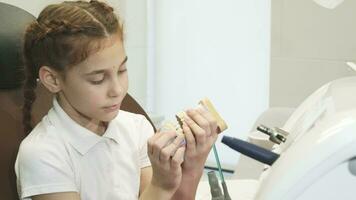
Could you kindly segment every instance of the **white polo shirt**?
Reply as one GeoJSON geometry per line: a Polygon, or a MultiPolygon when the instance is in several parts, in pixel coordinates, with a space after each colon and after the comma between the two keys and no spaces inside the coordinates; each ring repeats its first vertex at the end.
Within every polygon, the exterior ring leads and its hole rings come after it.
{"type": "Polygon", "coordinates": [[[35,128],[22,142],[19,149],[15,166],[19,196],[24,200],[29,200],[31,196],[42,194],[74,191],[79,193],[82,200],[105,200],[138,199],[140,180],[140,169],[151,165],[147,153],[147,139],[152,136],[154,132],[152,127],[144,116],[127,112],[120,110],[116,118],[110,122],[106,131],[103,136],[99,136],[79,125],[69,117],[59,105],[54,99],[54,106],[35,128]]]}

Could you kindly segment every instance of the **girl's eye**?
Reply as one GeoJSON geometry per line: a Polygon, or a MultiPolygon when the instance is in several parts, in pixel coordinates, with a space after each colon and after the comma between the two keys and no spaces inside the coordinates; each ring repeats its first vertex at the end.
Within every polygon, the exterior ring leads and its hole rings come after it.
{"type": "Polygon", "coordinates": [[[119,70],[118,72],[119,74],[123,73],[127,71],[126,67],[125,69],[119,70]]]}
{"type": "Polygon", "coordinates": [[[97,85],[101,84],[104,80],[103,78],[102,80],[96,81],[90,81],[93,85],[97,85]]]}

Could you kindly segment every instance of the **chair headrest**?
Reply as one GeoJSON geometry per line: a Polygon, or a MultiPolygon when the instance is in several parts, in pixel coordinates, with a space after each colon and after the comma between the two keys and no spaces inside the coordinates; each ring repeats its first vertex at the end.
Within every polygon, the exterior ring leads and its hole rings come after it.
{"type": "Polygon", "coordinates": [[[0,3],[0,89],[15,89],[20,87],[24,79],[24,69],[22,55],[22,50],[23,36],[27,25],[36,19],[33,15],[22,9],[5,3],[0,3]]]}

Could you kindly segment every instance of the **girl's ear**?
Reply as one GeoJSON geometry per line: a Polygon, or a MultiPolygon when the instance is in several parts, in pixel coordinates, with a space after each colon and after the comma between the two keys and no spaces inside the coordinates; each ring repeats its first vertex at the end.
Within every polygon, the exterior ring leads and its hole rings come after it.
{"type": "Polygon", "coordinates": [[[39,78],[41,82],[50,92],[55,93],[61,91],[60,78],[60,74],[56,71],[47,66],[42,66],[39,71],[39,78]]]}

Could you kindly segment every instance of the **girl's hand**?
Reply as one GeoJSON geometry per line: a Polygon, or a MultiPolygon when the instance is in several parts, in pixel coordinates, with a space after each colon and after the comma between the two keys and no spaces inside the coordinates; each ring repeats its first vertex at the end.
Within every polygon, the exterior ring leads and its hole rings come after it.
{"type": "Polygon", "coordinates": [[[183,173],[193,177],[198,175],[200,179],[202,173],[204,168],[205,162],[210,151],[217,138],[217,129],[218,131],[217,123],[209,111],[201,107],[196,108],[198,109],[190,109],[186,112],[187,116],[184,121],[183,126],[183,130],[186,140],[186,149],[184,161],[183,165],[183,173]]]}
{"type": "Polygon", "coordinates": [[[158,132],[148,140],[148,155],[150,159],[152,166],[153,173],[152,177],[151,184],[157,187],[162,189],[167,192],[172,192],[172,194],[176,191],[179,186],[181,182],[182,176],[182,170],[181,165],[184,159],[185,147],[181,145],[184,140],[184,135],[178,135],[173,131],[166,131],[164,132],[158,132]]]}

